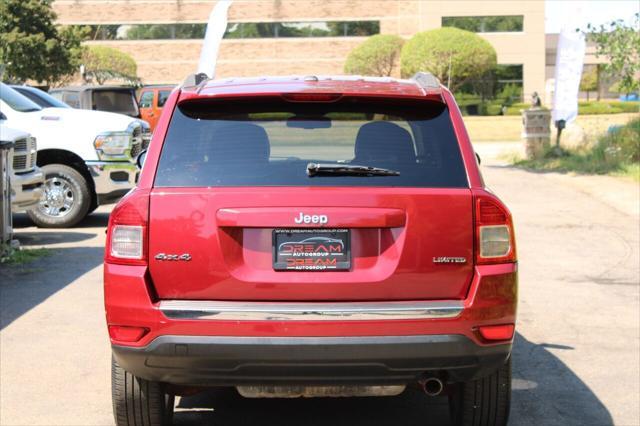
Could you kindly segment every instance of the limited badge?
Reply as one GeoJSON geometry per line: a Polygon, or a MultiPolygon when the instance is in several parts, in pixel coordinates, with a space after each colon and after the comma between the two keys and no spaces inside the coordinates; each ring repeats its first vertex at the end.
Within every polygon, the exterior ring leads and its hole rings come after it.
{"type": "Polygon", "coordinates": [[[442,256],[440,257],[433,257],[433,263],[440,264],[463,264],[467,262],[466,258],[464,257],[452,257],[442,256]]]}

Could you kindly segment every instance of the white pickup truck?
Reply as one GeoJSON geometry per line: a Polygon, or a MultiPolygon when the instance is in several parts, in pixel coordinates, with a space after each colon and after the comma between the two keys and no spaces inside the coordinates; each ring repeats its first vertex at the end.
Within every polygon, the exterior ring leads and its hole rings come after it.
{"type": "Polygon", "coordinates": [[[65,108],[43,108],[5,84],[0,83],[0,110],[6,117],[5,125],[27,131],[38,140],[37,164],[45,174],[44,194],[36,207],[28,211],[30,218],[40,227],[72,227],[101,204],[114,201],[135,186],[138,170],[134,159],[147,146],[150,136],[148,124],[141,120],[120,114],[65,108]]]}

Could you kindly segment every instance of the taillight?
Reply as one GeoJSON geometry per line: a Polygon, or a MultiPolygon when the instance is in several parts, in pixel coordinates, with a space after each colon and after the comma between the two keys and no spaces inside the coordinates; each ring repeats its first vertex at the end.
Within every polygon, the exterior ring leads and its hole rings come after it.
{"type": "Polygon", "coordinates": [[[510,340],[513,336],[515,328],[515,324],[506,324],[502,325],[479,326],[478,330],[480,334],[484,339],[489,341],[506,340],[510,340]]]}
{"type": "Polygon", "coordinates": [[[134,265],[147,265],[147,237],[149,206],[149,190],[134,190],[125,196],[112,211],[109,220],[105,261],[111,263],[134,265]]]}
{"type": "Polygon", "coordinates": [[[148,328],[141,327],[125,326],[109,325],[108,329],[111,339],[118,341],[127,342],[137,342],[149,332],[148,328]]]}
{"type": "Polygon", "coordinates": [[[342,93],[285,93],[280,96],[287,101],[292,102],[334,102],[342,98],[342,93]]]}
{"type": "Polygon", "coordinates": [[[476,264],[485,264],[510,263],[516,261],[516,253],[514,233],[511,217],[508,211],[496,200],[488,196],[479,196],[475,198],[476,209],[475,213],[476,239],[476,264]]]}
{"type": "Polygon", "coordinates": [[[143,259],[144,229],[142,226],[123,225],[114,225],[112,230],[110,250],[110,255],[117,258],[128,259],[143,259]]]}

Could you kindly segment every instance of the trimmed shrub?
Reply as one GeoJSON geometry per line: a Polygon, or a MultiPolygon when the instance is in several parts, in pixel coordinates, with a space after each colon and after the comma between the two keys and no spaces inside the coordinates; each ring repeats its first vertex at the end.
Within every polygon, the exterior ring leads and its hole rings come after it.
{"type": "Polygon", "coordinates": [[[450,74],[451,83],[449,89],[455,92],[459,88],[471,80],[480,78],[495,67],[497,62],[495,49],[490,43],[474,33],[454,28],[446,27],[423,32],[417,34],[404,44],[401,53],[401,73],[403,77],[410,77],[420,71],[429,71],[447,85],[450,74]]]}
{"type": "Polygon", "coordinates": [[[385,34],[379,34],[370,37],[365,41],[351,51],[344,65],[344,72],[347,74],[354,74],[376,76],[390,76],[397,64],[404,41],[401,37],[395,35],[385,34]]]}
{"type": "Polygon", "coordinates": [[[106,80],[113,79],[120,79],[129,82],[137,82],[137,65],[134,59],[129,55],[117,49],[105,46],[92,45],[85,50],[82,60],[85,67],[86,74],[94,76],[98,84],[102,85],[106,80]]]}

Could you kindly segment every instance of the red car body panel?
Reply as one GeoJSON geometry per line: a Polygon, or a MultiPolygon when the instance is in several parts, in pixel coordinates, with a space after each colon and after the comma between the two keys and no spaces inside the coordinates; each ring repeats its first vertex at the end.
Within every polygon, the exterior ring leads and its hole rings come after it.
{"type": "Polygon", "coordinates": [[[149,258],[149,269],[158,297],[165,299],[259,300],[373,300],[462,299],[466,295],[473,273],[472,264],[433,264],[432,259],[439,256],[473,257],[473,238],[472,197],[469,189],[369,188],[365,191],[360,188],[244,188],[218,188],[213,192],[205,188],[156,188],[151,192],[149,244],[149,253],[191,253],[192,259],[188,262],[164,262],[149,258]],[[328,214],[331,219],[331,227],[351,228],[352,252],[352,267],[351,271],[322,273],[307,271],[283,272],[274,271],[272,265],[272,231],[274,227],[302,227],[293,221],[299,211],[328,214]],[[251,222],[231,226],[228,220],[219,223],[219,216],[235,209],[250,209],[262,212],[252,217],[251,222]],[[387,223],[386,209],[396,209],[407,224],[387,223]]]}
{"type": "Polygon", "coordinates": [[[474,261],[477,239],[474,222],[476,196],[489,197],[509,214],[505,206],[485,188],[475,155],[459,110],[450,92],[444,88],[426,90],[416,84],[404,82],[372,82],[328,80],[313,82],[283,78],[268,80],[213,81],[196,87],[174,91],[165,105],[152,139],[136,191],[149,193],[148,265],[126,265],[105,261],[105,304],[108,324],[146,328],[148,332],[137,342],[123,342],[112,339],[114,345],[142,347],[163,335],[212,336],[398,336],[436,334],[464,335],[481,347],[506,343],[484,341],[477,330],[482,325],[515,324],[517,292],[517,262],[478,266],[474,261]],[[457,189],[413,188],[334,188],[288,187],[268,188],[154,188],[153,184],[162,147],[173,112],[178,104],[199,99],[268,96],[287,93],[321,93],[437,101],[447,104],[467,174],[469,187],[457,189]],[[289,301],[450,300],[463,300],[465,310],[456,318],[420,320],[315,321],[206,321],[167,318],[158,308],[161,299],[193,299],[289,301]],[[320,209],[329,211],[337,226],[351,228],[353,243],[353,270],[348,272],[274,272],[271,262],[271,231],[274,227],[293,226],[286,224],[300,211],[311,214],[320,209]],[[153,261],[153,253],[184,253],[188,248],[194,258],[189,263],[153,261]],[[464,264],[433,265],[431,259],[437,256],[462,256],[469,261],[464,264]]]}
{"type": "Polygon", "coordinates": [[[259,336],[270,337],[287,336],[291,337],[350,336],[392,336],[438,334],[458,334],[466,336],[477,344],[487,346],[505,343],[483,341],[477,331],[478,326],[514,323],[516,314],[517,284],[517,264],[510,264],[477,266],[469,292],[464,300],[464,310],[461,316],[451,319],[372,321],[297,321],[293,322],[277,321],[210,321],[169,319],[160,312],[157,299],[150,290],[152,284],[146,267],[105,264],[105,298],[108,324],[135,326],[147,328],[149,332],[138,342],[122,342],[111,340],[115,344],[140,347],[147,345],[157,337],[163,335],[210,336],[259,336]]]}
{"type": "Polygon", "coordinates": [[[292,77],[274,77],[270,78],[250,78],[214,80],[203,86],[183,90],[180,102],[195,99],[204,99],[216,97],[248,97],[277,95],[295,93],[338,94],[346,96],[369,96],[393,98],[393,99],[404,98],[441,100],[443,91],[439,89],[425,89],[416,84],[409,84],[395,80],[382,78],[377,81],[370,79],[366,80],[358,79],[325,79],[321,78],[317,80],[292,77]]]}

